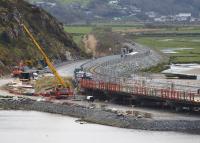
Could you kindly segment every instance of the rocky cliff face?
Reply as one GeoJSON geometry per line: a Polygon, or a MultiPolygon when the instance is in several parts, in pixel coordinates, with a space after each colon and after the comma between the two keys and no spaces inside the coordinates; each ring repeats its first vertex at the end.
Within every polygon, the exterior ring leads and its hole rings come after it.
{"type": "Polygon", "coordinates": [[[42,59],[41,55],[34,46],[28,37],[24,32],[17,22],[14,17],[19,18],[29,29],[40,44],[44,49],[51,59],[66,60],[66,51],[70,52],[73,57],[77,57],[79,55],[79,49],[73,41],[71,36],[64,32],[63,25],[60,23],[53,17],[43,10],[39,8],[21,0],[0,0],[0,68],[7,69],[11,66],[17,64],[21,60],[29,60],[33,64],[37,63],[38,60],[42,59]]]}

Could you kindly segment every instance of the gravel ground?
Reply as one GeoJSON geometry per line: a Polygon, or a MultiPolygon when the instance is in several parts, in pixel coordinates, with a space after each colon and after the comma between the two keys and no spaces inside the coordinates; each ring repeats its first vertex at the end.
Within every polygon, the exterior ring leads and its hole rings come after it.
{"type": "Polygon", "coordinates": [[[133,45],[129,43],[125,43],[127,44],[134,49],[134,52],[138,52],[137,54],[133,55],[128,55],[124,57],[121,57],[121,55],[109,56],[97,59],[88,63],[89,64],[84,65],[84,69],[87,71],[89,71],[92,67],[96,67],[95,70],[98,73],[112,77],[116,76],[117,77],[129,77],[136,72],[140,70],[145,69],[150,67],[155,66],[164,60],[161,55],[160,55],[156,52],[146,47],[144,47],[138,44],[133,45]]]}

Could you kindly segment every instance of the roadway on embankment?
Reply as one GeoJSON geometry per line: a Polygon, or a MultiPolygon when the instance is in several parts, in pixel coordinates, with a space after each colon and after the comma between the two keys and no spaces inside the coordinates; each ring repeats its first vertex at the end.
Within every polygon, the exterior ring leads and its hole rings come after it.
{"type": "Polygon", "coordinates": [[[90,60],[83,60],[81,61],[74,62],[70,63],[67,63],[64,65],[57,67],[57,69],[61,76],[68,76],[73,77],[74,75],[74,70],[77,68],[81,68],[79,67],[90,60]]]}

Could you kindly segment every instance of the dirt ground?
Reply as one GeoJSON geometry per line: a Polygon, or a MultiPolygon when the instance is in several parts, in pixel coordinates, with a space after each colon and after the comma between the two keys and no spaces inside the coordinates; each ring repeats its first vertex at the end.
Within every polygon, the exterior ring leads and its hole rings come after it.
{"type": "Polygon", "coordinates": [[[88,53],[92,53],[93,56],[96,56],[96,50],[97,44],[97,40],[94,35],[90,34],[88,35],[87,35],[84,37],[83,42],[85,46],[86,52],[88,53]]]}

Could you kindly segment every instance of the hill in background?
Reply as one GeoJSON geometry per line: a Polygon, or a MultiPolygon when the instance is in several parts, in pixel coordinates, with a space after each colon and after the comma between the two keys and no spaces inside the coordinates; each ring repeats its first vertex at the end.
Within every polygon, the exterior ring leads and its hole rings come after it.
{"type": "Polygon", "coordinates": [[[127,21],[138,21],[151,20],[152,16],[156,16],[159,17],[163,16],[176,15],[180,13],[191,13],[194,18],[199,18],[200,10],[200,0],[27,0],[33,3],[44,8],[61,21],[67,24],[72,23],[76,23],[96,21],[120,20],[127,21]]]}
{"type": "Polygon", "coordinates": [[[73,41],[71,37],[66,33],[64,31],[63,25],[60,23],[53,17],[43,10],[39,8],[21,0],[1,0],[0,3],[0,62],[0,68],[4,70],[9,70],[10,66],[16,65],[22,60],[28,60],[32,64],[37,64],[38,61],[42,59],[41,55],[35,47],[19,25],[13,17],[20,17],[21,21],[28,27],[34,36],[39,42],[42,46],[51,59],[58,60],[67,60],[66,52],[70,52],[74,58],[80,56],[80,50],[73,41]]]}

